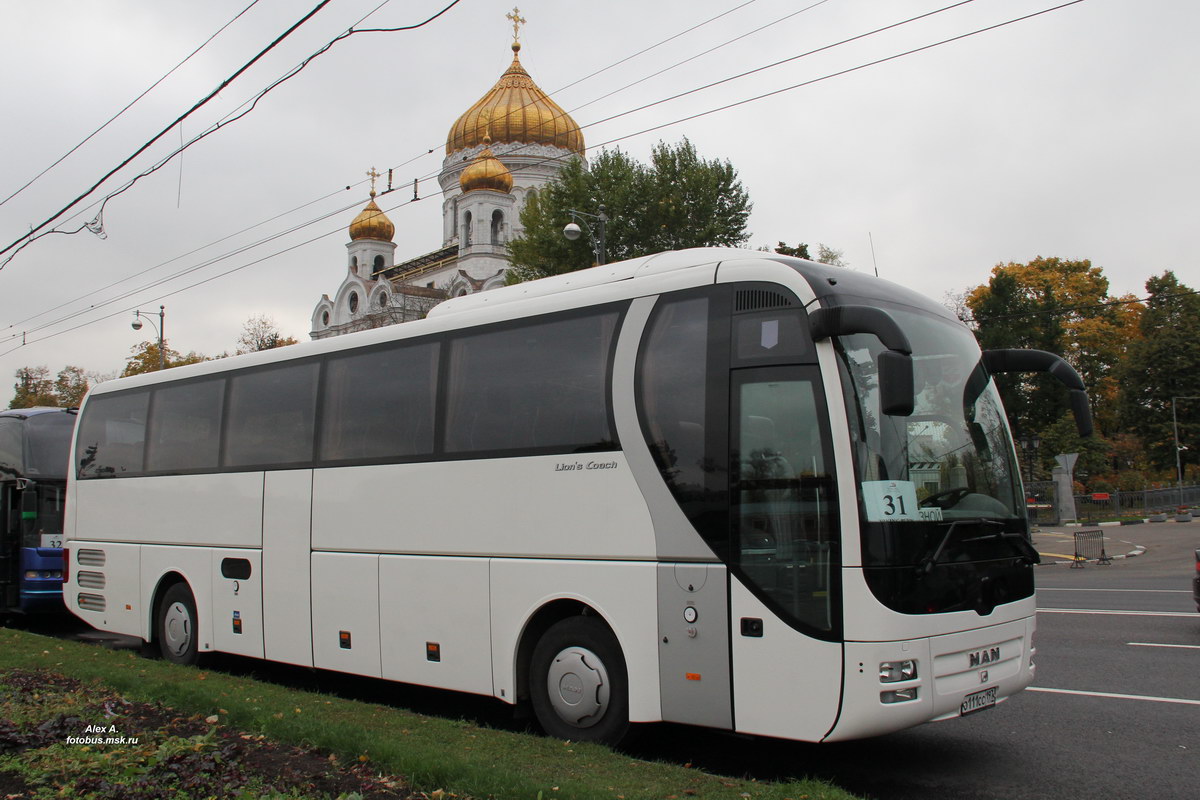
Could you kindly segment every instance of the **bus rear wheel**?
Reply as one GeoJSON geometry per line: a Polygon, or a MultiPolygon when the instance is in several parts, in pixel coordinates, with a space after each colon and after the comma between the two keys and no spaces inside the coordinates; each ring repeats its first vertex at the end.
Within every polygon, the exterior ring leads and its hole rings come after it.
{"type": "Polygon", "coordinates": [[[540,725],[547,734],[558,738],[615,745],[624,738],[629,728],[627,672],[619,644],[610,630],[595,619],[584,617],[571,617],[554,624],[543,635],[534,649],[530,666],[529,689],[534,711],[540,725]]]}
{"type": "Polygon", "coordinates": [[[156,634],[160,651],[164,658],[174,663],[184,665],[194,665],[199,661],[196,605],[191,591],[186,583],[176,583],[167,590],[160,603],[156,617],[156,634]]]}

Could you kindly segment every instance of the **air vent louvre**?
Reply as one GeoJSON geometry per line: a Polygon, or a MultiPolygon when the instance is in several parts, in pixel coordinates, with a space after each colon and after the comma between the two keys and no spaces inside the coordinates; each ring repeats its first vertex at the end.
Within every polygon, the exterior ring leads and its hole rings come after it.
{"type": "Polygon", "coordinates": [[[779,292],[766,289],[742,289],[737,291],[735,299],[735,313],[767,310],[790,307],[794,305],[793,299],[779,292]]]}
{"type": "Polygon", "coordinates": [[[84,593],[80,593],[77,597],[78,606],[82,609],[92,611],[104,611],[106,608],[106,601],[104,597],[99,595],[84,593]]]}
{"type": "Polygon", "coordinates": [[[104,551],[95,549],[80,549],[77,554],[76,563],[81,566],[103,567],[106,562],[106,556],[104,551]]]}
{"type": "Polygon", "coordinates": [[[77,575],[77,582],[79,586],[83,588],[104,589],[106,585],[106,579],[103,573],[88,571],[80,571],[77,575]]]}

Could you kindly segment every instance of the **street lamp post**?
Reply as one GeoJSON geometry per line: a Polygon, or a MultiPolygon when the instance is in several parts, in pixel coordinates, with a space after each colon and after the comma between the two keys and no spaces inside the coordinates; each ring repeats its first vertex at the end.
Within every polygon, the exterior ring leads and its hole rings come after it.
{"type": "Polygon", "coordinates": [[[606,263],[605,227],[609,218],[606,214],[606,208],[602,203],[599,207],[599,214],[595,215],[571,209],[567,211],[572,217],[573,221],[564,227],[563,233],[566,238],[572,241],[576,241],[585,229],[593,244],[593,251],[596,257],[597,265],[602,265],[606,263]],[[587,218],[596,221],[597,232],[594,236],[592,230],[585,220],[580,218],[587,218]]]}
{"type": "Polygon", "coordinates": [[[1181,399],[1185,400],[1192,399],[1200,399],[1200,396],[1174,396],[1172,399],[1172,416],[1175,456],[1177,471],[1177,486],[1179,498],[1179,506],[1183,506],[1183,477],[1181,461],[1181,451],[1187,447],[1180,445],[1176,408],[1176,401],[1181,399]]]}
{"type": "Polygon", "coordinates": [[[1037,434],[1023,435],[1019,436],[1018,441],[1024,453],[1028,475],[1028,482],[1032,483],[1034,478],[1033,463],[1040,445],[1040,438],[1037,434]]]}
{"type": "Polygon", "coordinates": [[[161,305],[158,313],[159,321],[157,327],[149,317],[154,312],[144,312],[139,310],[135,310],[135,319],[130,323],[133,330],[137,331],[141,329],[143,324],[143,319],[154,327],[158,335],[158,346],[160,366],[160,371],[165,369],[165,353],[164,340],[165,318],[165,306],[161,305]]]}

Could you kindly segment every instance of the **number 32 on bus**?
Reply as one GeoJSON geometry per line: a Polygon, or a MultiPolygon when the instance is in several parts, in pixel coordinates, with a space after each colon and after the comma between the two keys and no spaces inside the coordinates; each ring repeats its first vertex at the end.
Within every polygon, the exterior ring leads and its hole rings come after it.
{"type": "Polygon", "coordinates": [[[100,384],[84,402],[77,429],[67,507],[67,606],[95,627],[155,641],[169,660],[187,664],[212,650],[491,696],[509,704],[529,703],[546,732],[569,739],[617,742],[632,723],[670,721],[801,740],[830,741],[875,735],[990,707],[1033,681],[1034,565],[1014,447],[991,375],[1007,371],[1049,371],[1068,384],[1081,429],[1091,429],[1079,376],[1057,356],[1037,351],[980,351],[970,331],[938,304],[877,278],[782,256],[733,249],[665,253],[447,301],[421,321],[100,384]]]}

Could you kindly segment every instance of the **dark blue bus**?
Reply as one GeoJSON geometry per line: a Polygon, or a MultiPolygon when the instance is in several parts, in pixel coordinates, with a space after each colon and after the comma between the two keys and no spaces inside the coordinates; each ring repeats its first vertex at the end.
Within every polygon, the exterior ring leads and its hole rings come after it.
{"type": "Polygon", "coordinates": [[[76,413],[76,409],[33,408],[0,411],[0,614],[44,612],[62,610],[62,540],[67,466],[76,413]]]}

